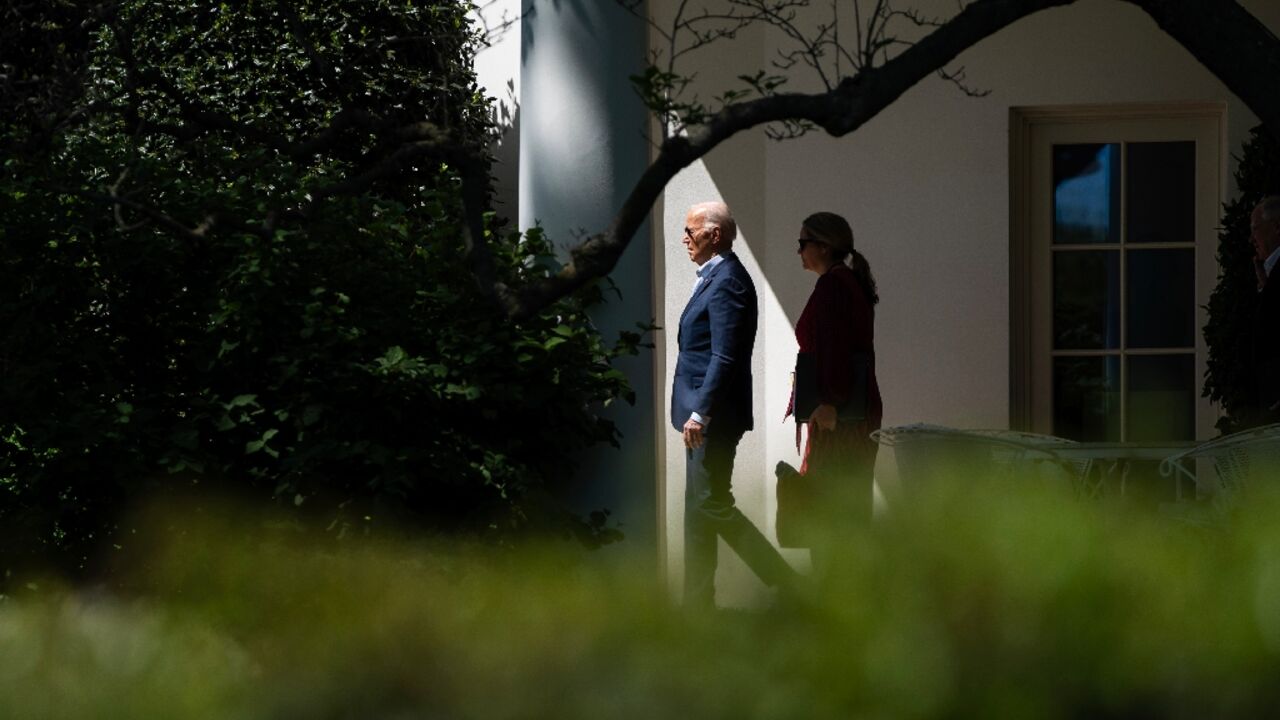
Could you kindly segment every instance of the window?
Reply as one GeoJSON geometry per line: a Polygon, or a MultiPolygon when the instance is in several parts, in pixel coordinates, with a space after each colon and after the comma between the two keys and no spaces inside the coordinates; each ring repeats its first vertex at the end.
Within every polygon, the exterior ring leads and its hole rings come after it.
{"type": "Polygon", "coordinates": [[[1013,218],[1011,242],[1013,412],[1015,426],[1083,441],[1152,442],[1199,439],[1211,435],[1216,410],[1200,397],[1205,355],[1200,329],[1205,324],[1203,309],[1216,277],[1216,223],[1220,207],[1222,109],[1218,106],[1014,110],[1011,191],[1013,218]]]}

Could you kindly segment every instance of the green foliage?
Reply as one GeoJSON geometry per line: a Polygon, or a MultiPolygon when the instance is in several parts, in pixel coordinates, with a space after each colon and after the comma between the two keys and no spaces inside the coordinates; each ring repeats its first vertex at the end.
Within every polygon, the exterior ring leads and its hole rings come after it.
{"type": "Polygon", "coordinates": [[[649,718],[1253,718],[1269,716],[1280,699],[1280,562],[1276,496],[1255,496],[1229,530],[1201,531],[1163,517],[1073,501],[1069,495],[988,489],[968,482],[962,494],[885,517],[856,537],[855,554],[833,592],[771,610],[690,615],[673,607],[648,573],[623,574],[624,562],[603,568],[531,551],[501,558],[414,546],[350,546],[331,553],[297,549],[234,525],[190,523],[191,535],[158,550],[139,597],[63,595],[42,585],[0,605],[0,715],[7,717],[120,718],[466,717],[649,718]]]}
{"type": "MultiPolygon", "coordinates": [[[[124,0],[100,18],[59,2],[17,19],[17,33],[39,56],[75,47],[51,91],[26,64],[19,112],[0,120],[0,148],[7,151],[0,187],[0,491],[0,570],[51,562],[71,573],[90,571],[135,542],[120,513],[151,494],[228,492],[293,509],[296,521],[338,537],[405,525],[502,541],[547,528],[599,543],[617,535],[600,521],[572,518],[550,497],[577,449],[618,437],[595,409],[629,393],[625,378],[609,363],[639,346],[638,334],[609,346],[590,324],[585,310],[602,297],[594,287],[517,324],[507,320],[468,270],[463,239],[463,181],[480,182],[457,158],[469,153],[486,169],[492,117],[470,67],[476,41],[462,2],[267,0],[235,4],[190,0],[124,0]]],[[[483,223],[499,280],[514,284],[549,272],[551,245],[538,231],[507,234],[489,213],[483,223]]]]}
{"type": "Polygon", "coordinates": [[[1257,305],[1257,278],[1254,268],[1255,251],[1251,242],[1250,217],[1253,209],[1263,197],[1280,191],[1280,145],[1260,126],[1252,131],[1250,139],[1243,146],[1235,176],[1241,194],[1236,200],[1224,205],[1220,228],[1217,258],[1220,274],[1207,308],[1209,319],[1203,330],[1208,350],[1208,361],[1203,395],[1222,406],[1225,414],[1217,423],[1217,428],[1225,434],[1257,425],[1256,383],[1252,361],[1254,334],[1254,317],[1257,305]]]}
{"type": "Polygon", "coordinates": [[[695,98],[683,101],[682,97],[692,79],[662,69],[654,65],[650,65],[641,73],[630,77],[633,86],[642,101],[663,123],[673,126],[704,124],[713,112],[695,98]]]}

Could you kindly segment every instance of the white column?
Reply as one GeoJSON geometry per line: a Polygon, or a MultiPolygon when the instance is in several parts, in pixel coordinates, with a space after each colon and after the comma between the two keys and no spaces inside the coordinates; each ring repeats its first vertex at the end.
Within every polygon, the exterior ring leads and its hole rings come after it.
{"type": "MultiPolygon", "coordinates": [[[[539,222],[556,244],[563,248],[575,243],[582,231],[593,233],[606,229],[647,164],[648,147],[643,135],[648,115],[627,80],[644,64],[647,38],[645,24],[610,0],[524,0],[522,21],[519,181],[519,225],[525,229],[539,222]]],[[[569,494],[581,510],[608,508],[621,523],[627,538],[623,546],[657,562],[657,499],[655,417],[655,393],[652,352],[619,363],[638,395],[634,407],[621,404],[607,413],[623,433],[620,449],[600,448],[576,459],[581,465],[569,494]]],[[[593,319],[609,342],[636,324],[654,318],[650,231],[647,223],[636,235],[611,276],[621,294],[593,313],[593,319]]]]}

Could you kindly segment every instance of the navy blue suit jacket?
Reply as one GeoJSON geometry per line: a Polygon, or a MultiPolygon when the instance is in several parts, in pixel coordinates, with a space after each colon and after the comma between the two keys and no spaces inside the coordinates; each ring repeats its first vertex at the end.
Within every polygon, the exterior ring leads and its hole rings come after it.
{"type": "Polygon", "coordinates": [[[753,428],[751,360],[757,329],[758,304],[754,285],[745,268],[734,253],[726,253],[722,261],[703,278],[686,306],[679,323],[678,346],[679,350],[672,391],[672,426],[681,431],[692,411],[710,419],[708,433],[740,434],[753,428]]]}
{"type": "Polygon", "coordinates": [[[1260,295],[1255,317],[1254,338],[1254,370],[1257,381],[1257,397],[1261,421],[1270,423],[1280,421],[1280,413],[1269,411],[1270,407],[1280,401],[1280,266],[1276,266],[1271,273],[1260,295]]]}

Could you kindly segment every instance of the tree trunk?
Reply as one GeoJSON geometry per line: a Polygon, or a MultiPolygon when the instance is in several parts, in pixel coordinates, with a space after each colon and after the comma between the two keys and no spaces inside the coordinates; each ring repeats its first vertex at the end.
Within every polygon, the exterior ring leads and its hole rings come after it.
{"type": "Polygon", "coordinates": [[[1280,89],[1276,86],[1280,75],[1280,43],[1275,34],[1234,0],[1123,0],[1138,6],[1151,16],[1162,30],[1178,42],[1250,108],[1273,134],[1280,132],[1280,89]]]}

